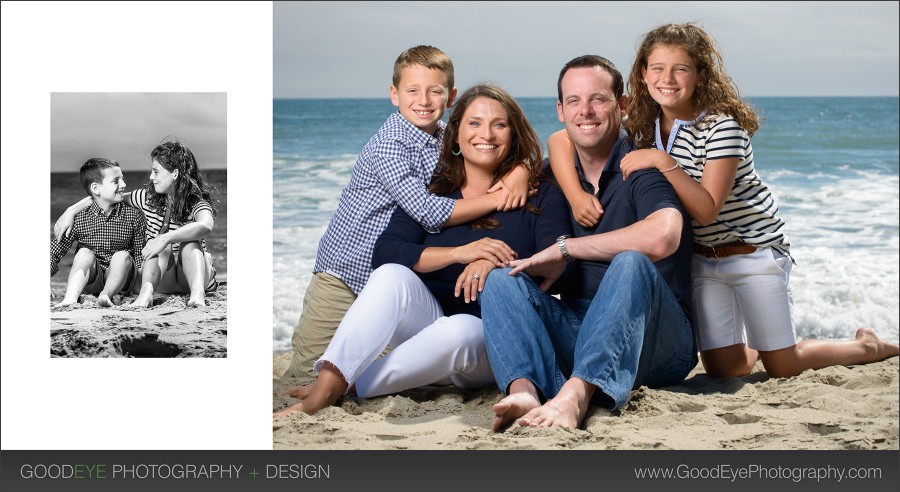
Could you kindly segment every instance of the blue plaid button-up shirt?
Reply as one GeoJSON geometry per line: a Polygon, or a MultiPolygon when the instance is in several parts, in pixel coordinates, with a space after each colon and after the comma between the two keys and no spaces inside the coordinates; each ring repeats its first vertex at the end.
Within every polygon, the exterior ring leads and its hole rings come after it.
{"type": "Polygon", "coordinates": [[[374,242],[386,227],[396,206],[400,206],[429,232],[436,233],[449,218],[456,201],[429,193],[427,187],[437,164],[445,124],[441,120],[434,135],[427,134],[396,112],[391,115],[359,154],[350,182],[343,190],[337,210],[319,244],[316,261],[313,272],[326,272],[339,278],[356,293],[360,292],[367,281],[372,270],[371,264],[374,242]]]}

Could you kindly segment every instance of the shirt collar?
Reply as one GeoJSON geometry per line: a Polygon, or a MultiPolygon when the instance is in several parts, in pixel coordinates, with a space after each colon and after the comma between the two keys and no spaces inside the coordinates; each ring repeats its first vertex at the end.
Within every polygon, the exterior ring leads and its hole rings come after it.
{"type": "Polygon", "coordinates": [[[410,136],[413,143],[420,144],[428,143],[433,139],[437,142],[441,142],[445,131],[446,124],[443,120],[439,120],[435,131],[433,135],[425,132],[421,129],[410,122],[397,111],[390,116],[406,129],[406,134],[410,136]]]}
{"type": "MultiPolygon", "coordinates": [[[[619,163],[622,158],[626,154],[632,150],[632,146],[624,129],[620,129],[616,142],[603,170],[603,173],[614,172],[620,172],[619,163]]],[[[576,150],[575,155],[575,163],[576,169],[583,184],[587,183],[579,156],[576,150]]]]}
{"type": "MultiPolygon", "coordinates": [[[[89,213],[98,216],[102,217],[106,217],[102,210],[99,206],[96,201],[92,200],[91,204],[88,209],[89,213]]],[[[111,208],[109,218],[115,217],[118,214],[122,204],[120,203],[114,203],[111,208]]]]}
{"type": "Polygon", "coordinates": [[[692,126],[696,124],[707,115],[707,111],[703,110],[694,120],[690,121],[676,119],[669,135],[668,141],[664,146],[662,142],[660,126],[661,116],[661,112],[657,115],[655,123],[655,144],[657,149],[664,150],[668,153],[671,153],[672,145],[673,147],[675,137],[682,126],[692,126]]]}

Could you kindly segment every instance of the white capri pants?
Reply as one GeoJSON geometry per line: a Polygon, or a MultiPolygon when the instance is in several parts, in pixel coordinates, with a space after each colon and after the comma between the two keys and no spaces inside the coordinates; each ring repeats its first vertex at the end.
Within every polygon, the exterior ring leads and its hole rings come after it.
{"type": "Polygon", "coordinates": [[[693,254],[692,267],[693,299],[697,319],[699,350],[704,351],[744,343],[755,350],[770,351],[789,347],[797,343],[792,310],[792,296],[789,279],[792,263],[790,258],[768,247],[764,247],[751,254],[735,255],[719,259],[711,258],[698,254],[693,254]]]}
{"type": "Polygon", "coordinates": [[[356,394],[361,397],[370,397],[393,393],[420,386],[453,384],[461,388],[479,388],[494,382],[484,344],[482,320],[466,313],[445,317],[439,303],[417,275],[407,267],[395,264],[386,264],[375,270],[366,285],[344,317],[324,354],[315,364],[314,369],[318,373],[326,360],[337,368],[350,386],[356,385],[356,394]],[[381,359],[375,360],[389,344],[393,349],[381,359]]]}

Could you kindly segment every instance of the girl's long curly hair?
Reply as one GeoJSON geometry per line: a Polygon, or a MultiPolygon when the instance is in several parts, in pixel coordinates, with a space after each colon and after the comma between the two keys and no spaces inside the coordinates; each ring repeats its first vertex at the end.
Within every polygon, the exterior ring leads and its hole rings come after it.
{"type": "MultiPolygon", "coordinates": [[[[504,89],[492,84],[479,84],[470,88],[457,98],[449,118],[443,139],[438,166],[433,176],[429,191],[436,194],[448,194],[465,185],[466,179],[463,156],[454,154],[454,147],[458,148],[457,140],[464,113],[474,100],[480,97],[486,97],[499,102],[506,112],[511,131],[510,150],[504,160],[493,174],[492,185],[496,183],[518,165],[526,165],[529,172],[529,189],[536,189],[541,170],[543,156],[537,133],[530,124],[520,106],[504,89]]],[[[472,228],[496,229],[500,223],[488,215],[472,222],[472,228]]],[[[532,206],[528,205],[528,210],[537,211],[532,206]]]]}
{"type": "Polygon", "coordinates": [[[645,35],[636,55],[628,81],[628,96],[626,106],[627,118],[624,123],[629,136],[640,149],[654,146],[655,134],[655,121],[661,108],[653,99],[643,79],[643,72],[647,67],[648,57],[657,46],[673,46],[682,48],[689,54],[699,72],[705,72],[705,79],[696,87],[693,97],[693,113],[698,114],[706,110],[710,116],[718,114],[728,115],[736,119],[739,125],[751,136],[759,127],[759,118],[752,106],[741,100],[738,88],[725,70],[723,58],[715,42],[703,29],[692,23],[679,24],[668,24],[657,27],[645,35]]]}
{"type": "MultiPolygon", "coordinates": [[[[193,207],[200,199],[208,201],[215,217],[217,212],[211,193],[214,189],[207,182],[203,174],[199,169],[194,155],[187,146],[175,140],[166,140],[151,151],[151,161],[156,161],[169,172],[173,172],[177,169],[178,175],[171,191],[172,201],[171,219],[182,223],[187,221],[193,207]]],[[[166,209],[167,195],[161,195],[156,193],[151,182],[147,186],[149,203],[157,210],[164,214],[166,209]]]]}

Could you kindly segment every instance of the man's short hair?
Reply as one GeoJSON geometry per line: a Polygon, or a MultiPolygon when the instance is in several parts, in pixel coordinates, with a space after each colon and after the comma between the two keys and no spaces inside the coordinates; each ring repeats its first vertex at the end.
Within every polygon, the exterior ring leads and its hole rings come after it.
{"type": "Polygon", "coordinates": [[[90,188],[92,183],[102,183],[103,177],[103,170],[114,167],[119,167],[119,164],[114,160],[103,158],[90,158],[80,167],[80,180],[83,187],[88,195],[92,195],[90,188]]]}
{"type": "Polygon", "coordinates": [[[560,72],[557,85],[558,89],[558,99],[561,103],[563,99],[561,84],[563,77],[568,70],[575,68],[590,68],[599,67],[608,73],[611,77],[615,98],[618,100],[624,93],[624,83],[623,76],[611,61],[599,55],[584,55],[573,59],[566,64],[560,72]]]}

